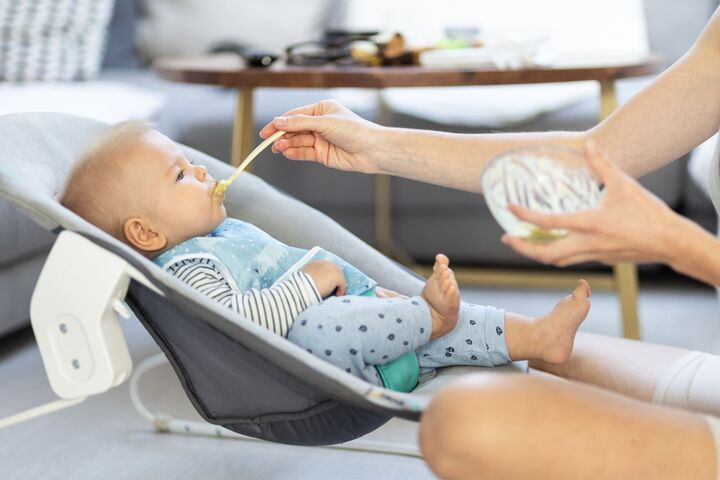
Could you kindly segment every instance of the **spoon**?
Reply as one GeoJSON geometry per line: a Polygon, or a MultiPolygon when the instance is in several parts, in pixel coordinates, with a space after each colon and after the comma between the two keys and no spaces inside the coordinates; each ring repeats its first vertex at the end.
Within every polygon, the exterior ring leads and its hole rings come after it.
{"type": "Polygon", "coordinates": [[[224,195],[225,192],[232,183],[236,180],[239,175],[265,148],[287,132],[280,130],[269,137],[254,149],[243,161],[236,170],[232,176],[227,179],[218,182],[214,190],[213,195],[218,196],[224,195]]]}

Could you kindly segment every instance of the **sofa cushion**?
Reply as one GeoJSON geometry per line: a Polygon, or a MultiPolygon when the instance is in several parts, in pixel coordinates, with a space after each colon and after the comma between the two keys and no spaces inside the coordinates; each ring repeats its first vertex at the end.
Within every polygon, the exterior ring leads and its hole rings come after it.
{"type": "Polygon", "coordinates": [[[139,19],[139,15],[138,0],[116,0],[111,22],[109,27],[103,63],[103,69],[108,68],[133,68],[139,66],[140,62],[136,51],[136,24],[139,19]]]}
{"type": "Polygon", "coordinates": [[[465,87],[431,88],[390,88],[383,91],[383,98],[392,111],[422,118],[446,125],[494,128],[513,128],[538,118],[543,114],[568,107],[581,101],[597,97],[598,93],[598,86],[596,82],[570,82],[527,85],[469,86],[465,87]]]}
{"type": "Polygon", "coordinates": [[[81,82],[35,82],[23,84],[7,83],[0,83],[0,115],[15,113],[39,111],[65,113],[91,118],[108,123],[114,123],[127,120],[151,118],[159,110],[165,98],[161,94],[124,83],[96,80],[81,82]]]}
{"type": "Polygon", "coordinates": [[[242,46],[279,52],[292,43],[318,38],[324,27],[332,0],[305,0],[301,2],[292,0],[275,1],[271,3],[229,0],[144,0],[145,13],[139,25],[139,44],[142,55],[149,59],[170,55],[192,55],[205,53],[220,42],[234,42],[242,46]]]}
{"type": "Polygon", "coordinates": [[[91,78],[96,75],[101,64],[107,25],[110,20],[114,0],[75,0],[68,2],[44,2],[32,0],[23,2],[11,1],[0,2],[0,79],[7,81],[78,80],[91,78]]]}

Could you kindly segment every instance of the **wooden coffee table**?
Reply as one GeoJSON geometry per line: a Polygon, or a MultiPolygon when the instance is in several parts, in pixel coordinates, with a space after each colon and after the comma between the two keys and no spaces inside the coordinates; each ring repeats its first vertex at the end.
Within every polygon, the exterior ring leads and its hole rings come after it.
{"type": "MultiPolygon", "coordinates": [[[[597,81],[600,85],[600,121],[610,115],[617,106],[615,80],[658,73],[662,66],[662,58],[656,55],[610,64],[595,66],[548,68],[531,68],[516,70],[476,69],[439,69],[414,66],[380,67],[301,67],[276,64],[267,69],[247,68],[240,57],[230,54],[212,56],[189,58],[168,58],[155,61],[154,68],[160,77],[179,82],[215,85],[235,88],[238,94],[233,132],[232,164],[237,165],[254,147],[253,90],[260,87],[305,88],[367,88],[379,90],[392,87],[434,87],[524,84],[587,81],[597,81]]],[[[580,274],[557,271],[550,274],[544,272],[453,267],[459,282],[495,286],[564,288],[575,284],[580,274]]],[[[637,305],[638,286],[636,266],[632,264],[621,264],[614,267],[612,274],[594,273],[582,274],[594,288],[610,289],[617,291],[621,308],[623,337],[640,339],[637,305]]],[[[429,275],[429,266],[416,264],[393,243],[391,232],[391,184],[389,176],[375,175],[375,246],[380,250],[402,261],[419,273],[429,275]]],[[[387,123],[387,108],[381,104],[380,123],[387,123]]]]}

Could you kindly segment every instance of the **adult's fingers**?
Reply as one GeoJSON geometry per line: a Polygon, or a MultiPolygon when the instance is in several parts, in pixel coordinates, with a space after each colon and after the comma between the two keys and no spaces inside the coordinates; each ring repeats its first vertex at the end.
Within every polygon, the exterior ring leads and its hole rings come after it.
{"type": "MultiPolygon", "coordinates": [[[[279,117],[275,117],[277,118],[284,117],[301,114],[306,115],[312,115],[316,108],[316,104],[311,104],[289,110],[279,117]]],[[[275,118],[272,121],[268,123],[261,129],[260,134],[261,139],[267,138],[279,130],[276,125],[275,118]]]]}
{"type": "Polygon", "coordinates": [[[317,149],[310,147],[305,147],[297,148],[291,147],[282,152],[283,156],[291,160],[303,160],[316,161],[319,159],[317,149]]]}
{"type": "Polygon", "coordinates": [[[566,259],[589,253],[589,249],[586,241],[582,240],[582,237],[573,235],[545,244],[536,243],[508,234],[504,234],[501,239],[506,244],[519,253],[523,255],[548,265],[552,264],[556,265],[566,259]]]}
{"type": "Polygon", "coordinates": [[[315,145],[315,136],[312,134],[299,134],[289,138],[282,138],[275,142],[275,148],[280,152],[282,152],[289,148],[311,147],[315,145]]]}
{"type": "Polygon", "coordinates": [[[515,204],[509,204],[508,209],[519,219],[525,221],[542,228],[549,229],[561,228],[565,229],[581,231],[588,229],[592,225],[593,221],[591,217],[591,213],[587,211],[574,213],[555,214],[551,214],[536,212],[515,204]]]}
{"type": "Polygon", "coordinates": [[[595,252],[588,252],[565,258],[555,263],[556,266],[560,267],[564,267],[581,263],[592,261],[598,262],[607,265],[614,265],[626,261],[637,261],[636,253],[631,251],[609,252],[593,251],[595,252]]]}
{"type": "Polygon", "coordinates": [[[280,152],[277,147],[277,143],[282,140],[287,140],[301,134],[293,132],[291,133],[287,133],[273,143],[271,147],[271,151],[274,153],[280,153],[280,152]]]}
{"type": "Polygon", "coordinates": [[[559,267],[565,267],[591,261],[599,261],[598,254],[596,253],[582,253],[562,259],[556,262],[555,265],[559,267]]]}
{"type": "Polygon", "coordinates": [[[281,117],[277,117],[272,121],[277,130],[283,130],[287,132],[302,132],[306,131],[317,132],[322,132],[332,125],[333,122],[337,122],[337,118],[325,116],[318,116],[302,114],[297,114],[281,117]]]}

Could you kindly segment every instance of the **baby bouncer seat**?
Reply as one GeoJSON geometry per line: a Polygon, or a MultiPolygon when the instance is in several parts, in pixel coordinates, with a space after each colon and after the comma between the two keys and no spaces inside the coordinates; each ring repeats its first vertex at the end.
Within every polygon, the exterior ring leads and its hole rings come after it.
{"type": "MultiPolygon", "coordinates": [[[[229,311],[160,269],[157,265],[63,207],[57,200],[72,164],[107,126],[91,119],[52,113],[28,113],[0,116],[0,196],[13,203],[37,223],[58,235],[35,289],[30,311],[33,328],[52,389],[67,405],[119,385],[129,378],[133,367],[118,319],[137,319],[146,328],[171,365],[191,403],[205,421],[249,437],[296,445],[333,445],[357,439],[396,416],[417,421],[432,391],[427,386],[408,394],[392,391],[370,384],[323,361],[250,321],[240,321],[229,311]]],[[[229,216],[251,222],[285,243],[310,248],[317,245],[338,254],[387,287],[412,296],[421,290],[422,281],[395,264],[321,213],[279,191],[253,175],[243,174],[228,192],[225,202],[229,216]]],[[[227,178],[233,170],[230,166],[193,149],[181,145],[189,160],[206,166],[214,178],[227,178]]],[[[518,363],[514,370],[523,370],[526,365],[518,363]]]]}

